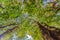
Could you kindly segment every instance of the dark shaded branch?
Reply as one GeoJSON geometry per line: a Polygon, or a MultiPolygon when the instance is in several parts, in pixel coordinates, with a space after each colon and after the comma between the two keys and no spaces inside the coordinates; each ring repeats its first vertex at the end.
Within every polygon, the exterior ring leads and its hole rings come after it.
{"type": "Polygon", "coordinates": [[[58,8],[55,13],[57,13],[60,9],[60,8],[58,8]]]}
{"type": "Polygon", "coordinates": [[[48,25],[44,23],[44,25],[41,24],[37,21],[35,21],[39,27],[42,33],[42,35],[45,40],[60,40],[60,29],[54,27],[48,26],[48,25]]]}
{"type": "Polygon", "coordinates": [[[0,26],[0,28],[4,28],[8,26],[15,25],[17,24],[14,23],[12,24],[11,24],[4,26],[0,26]]]}
{"type": "Polygon", "coordinates": [[[14,27],[10,29],[9,29],[5,32],[0,35],[0,38],[6,34],[11,32],[15,29],[20,27],[16,26],[14,27]]]}

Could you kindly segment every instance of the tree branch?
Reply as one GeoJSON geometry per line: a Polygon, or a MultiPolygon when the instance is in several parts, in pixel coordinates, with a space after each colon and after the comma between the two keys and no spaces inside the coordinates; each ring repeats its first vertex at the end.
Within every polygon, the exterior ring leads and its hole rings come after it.
{"type": "Polygon", "coordinates": [[[39,27],[42,33],[43,38],[46,40],[60,40],[60,29],[54,27],[48,26],[48,25],[44,23],[44,26],[37,21],[35,21],[39,27]]]}

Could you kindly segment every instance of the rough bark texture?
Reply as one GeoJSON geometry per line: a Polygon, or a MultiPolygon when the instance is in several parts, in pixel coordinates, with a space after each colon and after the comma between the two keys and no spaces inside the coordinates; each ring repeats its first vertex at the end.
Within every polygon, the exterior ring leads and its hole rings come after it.
{"type": "Polygon", "coordinates": [[[60,40],[60,29],[53,27],[51,27],[44,23],[42,26],[38,21],[37,23],[42,33],[42,35],[44,39],[45,40],[60,40]]]}

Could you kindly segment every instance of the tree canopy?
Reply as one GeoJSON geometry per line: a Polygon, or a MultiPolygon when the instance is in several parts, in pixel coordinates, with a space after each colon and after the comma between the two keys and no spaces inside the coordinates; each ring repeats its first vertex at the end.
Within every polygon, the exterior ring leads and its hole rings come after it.
{"type": "Polygon", "coordinates": [[[3,40],[14,40],[12,39],[16,40],[14,39],[19,40],[28,40],[27,38],[28,36],[27,35],[31,36],[32,39],[29,40],[42,40],[43,40],[42,35],[38,26],[38,24],[37,26],[35,22],[34,24],[34,20],[35,20],[41,23],[41,24],[44,23],[48,24],[49,26],[53,26],[59,28],[60,28],[60,0],[0,0],[0,37],[1,35],[0,39],[3,40]]]}

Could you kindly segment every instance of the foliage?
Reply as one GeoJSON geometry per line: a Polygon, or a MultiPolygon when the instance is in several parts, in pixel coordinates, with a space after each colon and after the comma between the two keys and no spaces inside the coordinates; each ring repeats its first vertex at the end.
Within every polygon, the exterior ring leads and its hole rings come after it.
{"type": "MultiPolygon", "coordinates": [[[[0,31],[0,35],[5,32],[3,32],[14,27],[16,24],[19,28],[17,28],[11,32],[6,33],[3,36],[2,40],[12,40],[14,35],[13,34],[16,33],[18,39],[17,40],[21,39],[21,40],[25,40],[26,37],[26,33],[27,35],[31,35],[33,37],[33,40],[43,40],[40,30],[38,27],[38,25],[36,25],[36,23],[33,23],[34,22],[34,20],[36,20],[42,24],[42,23],[45,23],[51,26],[54,26],[58,28],[60,28],[60,13],[59,13],[60,11],[57,11],[57,9],[59,9],[60,6],[57,6],[57,7],[53,8],[53,3],[50,3],[49,4],[47,3],[47,4],[42,3],[44,2],[44,0],[3,0],[3,1],[2,0],[0,1],[0,25],[2,27],[2,26],[10,25],[7,28],[2,28],[2,29],[0,29],[0,30],[4,30],[2,32],[0,31]],[[11,26],[10,24],[12,24],[15,23],[15,25],[11,26]],[[57,12],[56,11],[57,11],[57,12]]],[[[58,5],[60,2],[59,0],[57,1],[58,5]],[[58,1],[59,1],[59,2],[58,1]]]]}

